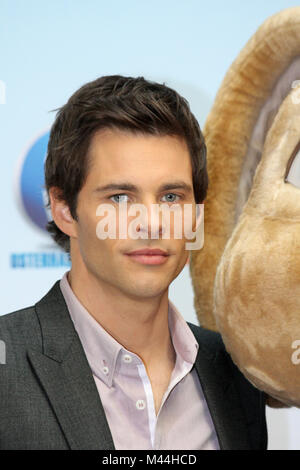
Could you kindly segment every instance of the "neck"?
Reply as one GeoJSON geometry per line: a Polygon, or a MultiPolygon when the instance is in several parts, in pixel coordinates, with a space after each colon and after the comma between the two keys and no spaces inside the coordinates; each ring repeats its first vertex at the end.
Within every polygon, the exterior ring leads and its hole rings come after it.
{"type": "Polygon", "coordinates": [[[84,307],[103,328],[117,341],[125,348],[139,356],[145,365],[148,372],[159,366],[162,362],[172,367],[175,363],[175,352],[170,335],[168,323],[168,289],[157,297],[145,298],[130,297],[113,286],[100,281],[85,269],[75,270],[72,265],[72,270],[68,273],[68,281],[74,293],[84,307]]]}

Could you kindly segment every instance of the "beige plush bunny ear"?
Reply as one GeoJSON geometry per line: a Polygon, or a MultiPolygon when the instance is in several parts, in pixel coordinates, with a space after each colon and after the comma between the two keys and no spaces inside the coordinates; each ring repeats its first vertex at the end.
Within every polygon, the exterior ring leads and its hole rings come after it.
{"type": "MultiPolygon", "coordinates": [[[[214,330],[218,329],[213,312],[213,290],[216,271],[226,244],[230,238],[249,195],[257,166],[261,159],[265,139],[283,100],[300,79],[300,6],[283,11],[267,19],[245,46],[228,71],[217,94],[214,104],[204,127],[204,132],[208,153],[209,190],[205,204],[204,247],[198,251],[190,251],[190,270],[194,292],[194,305],[201,325],[214,330]]],[[[278,145],[282,145],[281,139],[290,124],[287,119],[279,129],[278,145]]],[[[264,193],[268,191],[267,182],[263,189],[264,193]]],[[[265,278],[264,282],[271,281],[265,278]]]]}
{"type": "MultiPolygon", "coordinates": [[[[226,246],[217,269],[214,293],[214,311],[217,327],[221,334],[227,350],[244,375],[258,388],[286,404],[300,407],[300,200],[300,81],[298,86],[290,92],[280,107],[267,135],[261,160],[257,168],[250,194],[231,236],[226,246]]],[[[300,62],[298,72],[300,77],[300,62]]]]}

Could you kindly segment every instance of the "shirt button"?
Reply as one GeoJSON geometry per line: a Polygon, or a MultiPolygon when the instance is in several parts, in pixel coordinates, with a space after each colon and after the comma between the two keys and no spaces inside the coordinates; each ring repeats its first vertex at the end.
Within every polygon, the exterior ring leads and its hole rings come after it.
{"type": "Polygon", "coordinates": [[[123,357],[123,361],[126,363],[131,363],[132,361],[132,357],[128,354],[124,354],[123,357]]]}
{"type": "Polygon", "coordinates": [[[141,410],[145,408],[145,404],[144,400],[138,400],[136,403],[136,405],[137,409],[141,410]]]}
{"type": "Polygon", "coordinates": [[[105,368],[104,366],[102,370],[105,375],[107,375],[109,373],[109,369],[106,365],[105,368]]]}

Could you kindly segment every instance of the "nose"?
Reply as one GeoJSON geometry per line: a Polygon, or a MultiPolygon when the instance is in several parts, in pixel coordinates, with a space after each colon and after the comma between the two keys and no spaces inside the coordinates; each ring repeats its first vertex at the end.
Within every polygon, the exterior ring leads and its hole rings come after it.
{"type": "Polygon", "coordinates": [[[152,201],[147,203],[139,204],[141,206],[137,216],[138,218],[138,224],[136,230],[140,235],[141,238],[150,238],[157,239],[161,238],[165,230],[163,224],[162,215],[160,209],[160,205],[152,201]]]}

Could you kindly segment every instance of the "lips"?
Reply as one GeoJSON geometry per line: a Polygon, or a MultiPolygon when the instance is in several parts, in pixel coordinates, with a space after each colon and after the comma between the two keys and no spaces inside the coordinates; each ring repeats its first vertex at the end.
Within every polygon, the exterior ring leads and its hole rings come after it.
{"type": "Polygon", "coordinates": [[[145,255],[152,256],[156,255],[163,256],[168,256],[167,252],[164,251],[159,249],[144,249],[140,250],[136,250],[126,254],[131,255],[145,255]]]}
{"type": "Polygon", "coordinates": [[[127,254],[131,260],[140,264],[147,265],[160,265],[166,263],[169,256],[168,253],[162,250],[158,249],[143,249],[141,250],[136,250],[131,252],[127,254]]]}

